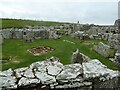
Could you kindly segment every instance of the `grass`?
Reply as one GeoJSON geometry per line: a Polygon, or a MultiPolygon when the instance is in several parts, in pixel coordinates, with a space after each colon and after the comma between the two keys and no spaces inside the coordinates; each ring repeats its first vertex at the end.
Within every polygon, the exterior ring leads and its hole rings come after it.
{"type": "Polygon", "coordinates": [[[109,52],[109,57],[114,57],[115,53],[115,50],[114,49],[110,49],[109,52]]]}
{"type": "Polygon", "coordinates": [[[97,45],[100,41],[106,43],[106,41],[100,40],[81,40],[72,38],[68,36],[62,36],[61,38],[56,40],[54,39],[40,39],[36,40],[32,43],[26,43],[22,40],[18,39],[5,39],[3,44],[2,47],[2,54],[4,59],[8,59],[8,63],[4,63],[2,66],[2,70],[5,70],[9,68],[15,69],[16,68],[24,67],[28,66],[32,63],[38,61],[45,60],[45,58],[48,58],[52,56],[56,56],[56,57],[60,58],[61,62],[64,64],[70,64],[71,62],[72,51],[76,51],[77,47],[79,49],[81,53],[83,53],[88,56],[92,59],[96,59],[97,58],[104,64],[110,68],[114,70],[120,70],[120,67],[114,63],[108,60],[109,59],[104,57],[92,50],[93,45],[86,45],[79,43],[82,42],[87,41],[91,42],[95,42],[97,45]],[[33,47],[37,47],[40,46],[47,46],[51,47],[55,49],[53,52],[50,52],[46,54],[39,56],[34,56],[30,53],[27,50],[33,47]],[[68,40],[73,42],[76,44],[72,44],[68,42],[64,42],[63,40],[68,40]]]}
{"type": "Polygon", "coordinates": [[[22,28],[28,26],[53,26],[59,24],[64,24],[68,22],[59,22],[45,21],[41,21],[33,20],[29,20],[15,19],[0,19],[1,20],[0,23],[0,28],[22,28]],[[1,27],[1,25],[2,25],[2,26],[1,27]]]}

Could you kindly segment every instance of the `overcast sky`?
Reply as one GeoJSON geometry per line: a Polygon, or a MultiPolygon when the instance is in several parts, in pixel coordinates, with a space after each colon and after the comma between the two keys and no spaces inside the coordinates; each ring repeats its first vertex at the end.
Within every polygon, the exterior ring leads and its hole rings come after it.
{"type": "Polygon", "coordinates": [[[71,22],[75,22],[79,21],[81,23],[105,24],[114,24],[114,22],[118,17],[118,1],[120,0],[0,0],[0,17],[3,18],[10,18],[27,19],[34,19],[46,21],[60,21],[71,22]]]}

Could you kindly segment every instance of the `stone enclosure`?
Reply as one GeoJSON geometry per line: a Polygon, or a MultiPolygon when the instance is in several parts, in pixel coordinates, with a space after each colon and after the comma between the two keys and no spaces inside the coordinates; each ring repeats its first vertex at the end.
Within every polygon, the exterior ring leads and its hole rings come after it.
{"type": "Polygon", "coordinates": [[[54,51],[54,49],[49,47],[39,46],[39,47],[28,49],[30,50],[26,50],[28,51],[35,56],[37,56],[50,52],[54,51]]]}
{"type": "MultiPolygon", "coordinates": [[[[92,60],[87,56],[81,53],[80,53],[78,49],[77,51],[73,53],[71,61],[73,63],[68,65],[63,65],[57,57],[52,57],[43,61],[39,61],[31,64],[30,66],[16,69],[15,70],[9,69],[5,71],[0,71],[0,88],[3,90],[7,90],[5,89],[11,90],[13,89],[18,90],[16,89],[23,90],[28,90],[33,89],[38,90],[46,88],[49,90],[54,89],[61,89],[76,88],[80,88],[82,89],[84,87],[90,90],[93,90],[93,88],[97,88],[98,85],[94,85],[95,83],[98,84],[97,82],[105,84],[99,84],[99,88],[110,88],[107,86],[112,85],[116,87],[114,88],[120,88],[119,83],[117,86],[112,84],[114,83],[113,82],[105,83],[109,80],[111,80],[119,77],[120,76],[120,72],[109,69],[98,60],[96,59],[92,60]],[[39,87],[39,89],[35,88],[39,87]]],[[[4,39],[10,38],[11,39],[22,39],[26,42],[31,42],[35,39],[41,39],[39,38],[50,39],[59,39],[61,35],[68,35],[74,38],[85,40],[83,39],[94,39],[107,40],[109,44],[105,44],[101,42],[97,45],[93,47],[94,50],[105,57],[110,58],[114,58],[116,62],[120,62],[120,36],[119,29],[116,25],[112,26],[92,26],[87,30],[81,30],[82,27],[83,29],[83,25],[77,24],[62,24],[64,25],[59,25],[48,27],[43,26],[37,27],[31,27],[19,29],[15,28],[8,29],[4,29],[0,30],[0,40],[1,40],[0,44],[4,43],[4,39]]],[[[54,49],[47,47],[38,47],[34,48],[27,50],[34,55],[40,55],[54,50],[54,49]]],[[[71,44],[75,44],[67,40],[63,41],[71,44]]],[[[119,81],[118,79],[116,82],[119,81]]]]}

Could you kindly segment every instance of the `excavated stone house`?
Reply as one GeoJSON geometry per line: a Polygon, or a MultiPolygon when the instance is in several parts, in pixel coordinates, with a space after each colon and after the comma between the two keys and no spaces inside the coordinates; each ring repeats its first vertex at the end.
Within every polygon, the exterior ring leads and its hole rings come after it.
{"type": "Polygon", "coordinates": [[[2,36],[3,39],[9,38],[12,39],[17,38],[18,39],[22,39],[28,42],[30,42],[34,40],[35,39],[43,38],[47,39],[52,38],[56,39],[59,38],[59,34],[58,36],[55,30],[48,29],[50,28],[42,27],[38,28],[30,27],[29,28],[17,29],[18,28],[13,29],[15,28],[7,29],[2,29],[0,32],[2,36]]]}

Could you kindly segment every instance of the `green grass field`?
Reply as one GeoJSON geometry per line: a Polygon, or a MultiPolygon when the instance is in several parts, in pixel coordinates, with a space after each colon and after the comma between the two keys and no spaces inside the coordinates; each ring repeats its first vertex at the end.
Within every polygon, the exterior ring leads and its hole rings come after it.
{"type": "Polygon", "coordinates": [[[68,23],[66,22],[59,22],[45,21],[40,21],[32,20],[28,20],[14,19],[0,19],[0,28],[22,28],[28,26],[53,26],[54,25],[68,23]]]}
{"type": "MultiPolygon", "coordinates": [[[[94,51],[92,49],[93,45],[86,45],[79,43],[82,42],[83,42],[83,40],[75,39],[68,36],[62,36],[61,38],[56,40],[54,39],[40,39],[36,40],[32,43],[26,43],[22,40],[18,39],[5,39],[3,44],[2,47],[2,51],[3,59],[7,59],[11,58],[11,60],[8,60],[6,64],[5,62],[2,66],[2,69],[5,70],[9,68],[11,68],[15,69],[16,68],[28,66],[32,63],[38,61],[45,60],[45,58],[48,58],[52,56],[56,56],[56,57],[60,58],[60,59],[63,64],[70,64],[71,62],[72,51],[76,51],[77,47],[79,49],[81,53],[83,53],[88,56],[92,59],[96,59],[97,58],[104,64],[108,66],[108,68],[110,68],[114,70],[120,70],[120,67],[114,63],[108,60],[108,58],[106,58],[100,55],[94,51]],[[34,56],[30,53],[27,50],[33,47],[38,47],[40,46],[47,46],[51,47],[55,49],[53,52],[50,52],[40,56],[34,56]],[[73,42],[76,44],[72,44],[68,42],[64,42],[63,40],[68,40],[73,42]]],[[[101,41],[105,43],[107,43],[106,41],[98,40],[84,40],[86,41],[95,42],[97,44],[101,41]]]]}

